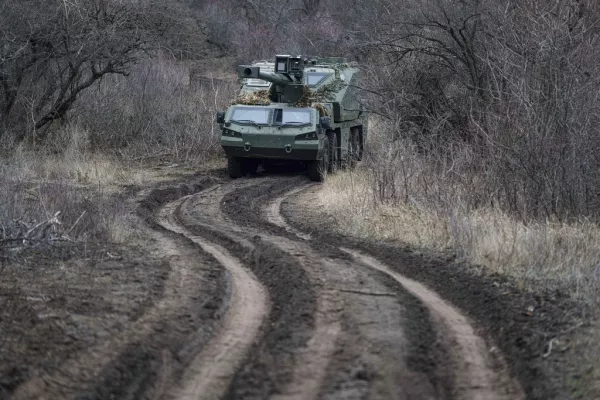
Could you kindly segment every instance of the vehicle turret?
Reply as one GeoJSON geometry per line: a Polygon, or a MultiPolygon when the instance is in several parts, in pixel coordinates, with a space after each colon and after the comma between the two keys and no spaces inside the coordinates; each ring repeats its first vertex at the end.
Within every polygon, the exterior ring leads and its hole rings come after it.
{"type": "Polygon", "coordinates": [[[266,71],[261,71],[261,67],[250,65],[242,65],[238,66],[238,77],[245,79],[260,79],[264,81],[271,82],[274,86],[274,92],[272,88],[272,94],[274,97],[274,102],[281,103],[295,103],[303,96],[303,79],[304,61],[301,57],[297,57],[286,55],[277,55],[275,61],[274,72],[266,71]]]}

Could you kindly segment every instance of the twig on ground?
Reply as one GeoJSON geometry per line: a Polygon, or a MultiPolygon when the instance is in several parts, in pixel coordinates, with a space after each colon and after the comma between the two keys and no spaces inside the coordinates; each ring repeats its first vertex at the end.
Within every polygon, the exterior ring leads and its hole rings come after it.
{"type": "Polygon", "coordinates": [[[67,234],[69,234],[75,227],[86,213],[88,211],[86,210],[85,209],[72,226],[66,233],[67,234]]]}
{"type": "Polygon", "coordinates": [[[556,339],[554,338],[550,340],[548,344],[548,349],[542,355],[543,358],[547,358],[551,353],[553,344],[553,341],[556,339]]]}
{"type": "MultiPolygon", "coordinates": [[[[55,213],[53,217],[46,221],[39,223],[32,228],[27,231],[25,235],[26,238],[28,238],[37,230],[41,227],[45,228],[49,226],[57,225],[61,225],[61,223],[59,219],[58,218],[61,213],[61,211],[59,211],[55,213]]],[[[42,230],[45,232],[46,229],[42,230]]]]}

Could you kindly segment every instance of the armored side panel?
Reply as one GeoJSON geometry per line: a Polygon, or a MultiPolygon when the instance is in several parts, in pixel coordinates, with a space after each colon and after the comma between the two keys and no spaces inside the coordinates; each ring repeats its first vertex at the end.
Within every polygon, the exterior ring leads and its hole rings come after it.
{"type": "Polygon", "coordinates": [[[340,71],[340,74],[343,75],[345,86],[336,94],[336,101],[339,109],[337,121],[349,121],[359,118],[361,111],[361,106],[357,97],[358,92],[357,88],[360,72],[357,68],[347,68],[340,71]]]}
{"type": "Polygon", "coordinates": [[[344,59],[333,58],[324,60],[336,62],[332,64],[323,63],[314,65],[307,69],[307,78],[306,82],[316,94],[326,92],[330,95],[320,101],[323,103],[330,103],[333,111],[333,118],[336,123],[355,120],[361,115],[361,106],[357,96],[358,92],[357,88],[360,75],[360,71],[354,65],[350,65],[346,63],[339,64],[337,62],[344,59]],[[315,76],[324,75],[328,76],[324,79],[311,87],[311,73],[315,76]]]}
{"type": "Polygon", "coordinates": [[[360,78],[360,71],[354,70],[351,74],[351,78],[349,81],[341,102],[342,109],[343,111],[342,120],[351,120],[359,118],[361,111],[361,104],[358,97],[358,82],[360,78]]]}

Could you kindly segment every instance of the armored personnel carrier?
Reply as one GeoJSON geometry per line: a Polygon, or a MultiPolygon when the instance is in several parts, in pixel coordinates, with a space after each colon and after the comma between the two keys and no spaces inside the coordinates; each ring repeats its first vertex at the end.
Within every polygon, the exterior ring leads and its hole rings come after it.
{"type": "Polygon", "coordinates": [[[260,164],[267,170],[276,162],[287,161],[301,161],[307,165],[309,179],[322,182],[327,173],[335,172],[338,168],[352,167],[362,159],[364,144],[367,133],[366,114],[357,97],[357,86],[360,73],[356,63],[349,63],[343,58],[308,58],[299,56],[277,55],[274,62],[263,61],[238,66],[238,76],[244,82],[237,97],[229,109],[217,113],[217,122],[223,127],[220,142],[228,158],[228,171],[232,179],[256,172],[260,164]]]}

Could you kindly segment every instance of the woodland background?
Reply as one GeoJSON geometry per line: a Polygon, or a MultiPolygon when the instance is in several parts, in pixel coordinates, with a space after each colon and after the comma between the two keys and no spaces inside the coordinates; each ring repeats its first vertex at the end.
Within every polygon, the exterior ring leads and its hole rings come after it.
{"type": "MultiPolygon", "coordinates": [[[[393,237],[417,246],[454,250],[461,257],[530,282],[566,286],[575,294],[597,301],[600,278],[600,229],[600,155],[599,114],[600,4],[591,0],[176,0],[170,2],[149,0],[0,0],[0,141],[3,154],[0,178],[0,213],[5,239],[11,235],[10,221],[47,219],[65,199],[64,185],[56,189],[56,182],[102,183],[139,179],[139,172],[131,172],[138,161],[158,157],[193,166],[222,156],[214,114],[226,107],[238,87],[232,75],[236,64],[271,58],[278,53],[345,57],[359,62],[363,70],[362,95],[371,116],[367,158],[359,170],[330,177],[324,189],[322,206],[339,220],[341,229],[363,236],[393,237]],[[40,181],[37,206],[27,206],[25,188],[32,179],[40,181]]],[[[75,223],[79,207],[62,217],[75,223]]],[[[99,218],[92,226],[107,225],[110,218],[99,218]]]]}

